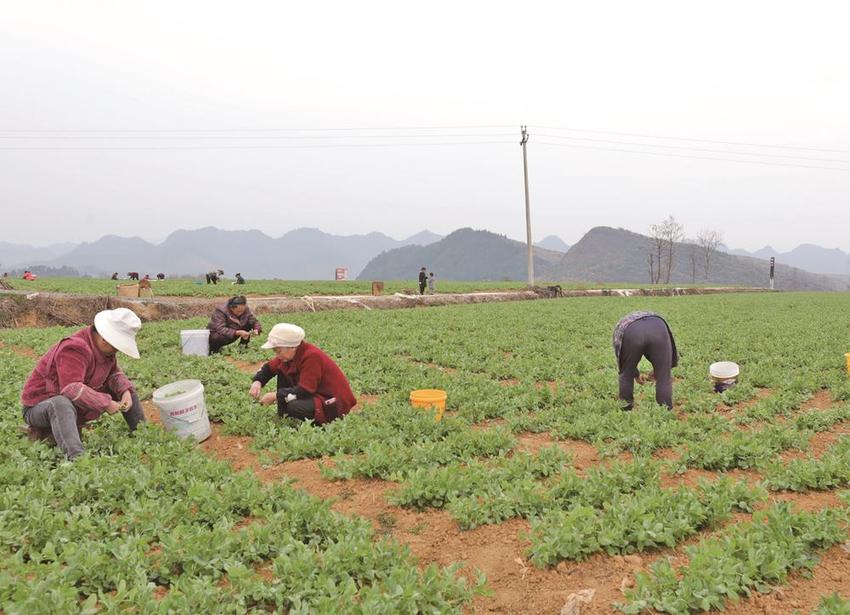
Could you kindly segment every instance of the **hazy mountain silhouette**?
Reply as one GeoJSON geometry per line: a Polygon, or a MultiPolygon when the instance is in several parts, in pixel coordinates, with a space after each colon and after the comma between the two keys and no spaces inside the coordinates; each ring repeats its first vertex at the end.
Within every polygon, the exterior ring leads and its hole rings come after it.
{"type": "MultiPolygon", "coordinates": [[[[650,282],[649,255],[653,246],[651,238],[626,230],[607,227],[594,227],[565,254],[562,260],[551,272],[557,279],[589,282],[610,282],[646,284],[650,282]]],[[[713,257],[707,279],[702,263],[702,253],[699,246],[691,243],[681,243],[676,245],[670,282],[675,284],[694,283],[724,284],[763,287],[769,286],[769,264],[765,260],[743,256],[739,256],[719,251],[713,257]]],[[[812,273],[780,263],[776,266],[775,279],[775,288],[789,290],[847,290],[847,282],[836,278],[812,273]]]]}
{"type": "Polygon", "coordinates": [[[4,271],[9,271],[20,268],[27,268],[39,262],[56,258],[68,253],[77,245],[69,242],[52,244],[42,247],[38,247],[7,242],[0,242],[0,267],[4,271]]]}
{"type": "Polygon", "coordinates": [[[740,249],[726,250],[731,254],[749,256],[769,260],[770,257],[776,257],[776,262],[798,268],[815,273],[845,275],[850,275],[850,254],[838,249],[829,249],[813,244],[801,244],[792,250],[784,253],[776,251],[769,245],[755,252],[749,252],[740,249]]]}
{"type": "Polygon", "coordinates": [[[238,271],[248,278],[333,279],[336,267],[348,267],[350,277],[355,277],[369,260],[382,251],[414,243],[422,244],[440,237],[428,231],[423,231],[407,239],[399,241],[380,233],[344,236],[332,235],[315,228],[302,228],[291,231],[276,239],[256,230],[230,231],[207,227],[199,229],[174,231],[161,244],[155,245],[137,237],[127,238],[109,235],[94,242],[80,244],[62,256],[43,260],[40,264],[55,266],[72,266],[84,274],[106,275],[116,271],[123,275],[130,270],[153,274],[161,272],[171,275],[198,275],[213,269],[223,269],[229,277],[238,271]]]}
{"type": "MultiPolygon", "coordinates": [[[[433,271],[438,280],[525,280],[527,276],[527,248],[526,244],[487,231],[464,228],[453,232],[439,241],[427,246],[409,246],[386,251],[369,262],[357,278],[363,280],[383,280],[416,279],[420,267],[425,266],[429,271],[433,271]]],[[[535,247],[534,256],[535,276],[541,279],[546,278],[551,267],[559,261],[562,253],[535,247]]]]}
{"type": "Polygon", "coordinates": [[[553,235],[549,235],[542,240],[534,244],[535,246],[550,250],[566,253],[569,250],[570,246],[557,236],[553,235]]]}

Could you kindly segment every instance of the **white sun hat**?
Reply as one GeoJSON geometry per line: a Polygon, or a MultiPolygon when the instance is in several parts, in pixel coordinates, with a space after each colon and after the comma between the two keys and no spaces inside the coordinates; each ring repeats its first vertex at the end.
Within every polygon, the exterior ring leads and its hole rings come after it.
{"type": "Polygon", "coordinates": [[[709,373],[712,378],[723,380],[735,378],[739,375],[740,370],[737,363],[730,361],[721,361],[710,364],[709,373]]]}
{"type": "Polygon", "coordinates": [[[272,349],[276,347],[298,347],[305,337],[305,331],[300,327],[296,325],[288,323],[278,323],[269,331],[267,342],[260,347],[266,349],[272,349]]]}
{"type": "Polygon", "coordinates": [[[142,324],[138,316],[132,311],[126,308],[117,308],[112,310],[105,310],[97,313],[94,319],[95,328],[100,336],[116,349],[133,358],[139,358],[140,356],[135,338],[142,324]]]}

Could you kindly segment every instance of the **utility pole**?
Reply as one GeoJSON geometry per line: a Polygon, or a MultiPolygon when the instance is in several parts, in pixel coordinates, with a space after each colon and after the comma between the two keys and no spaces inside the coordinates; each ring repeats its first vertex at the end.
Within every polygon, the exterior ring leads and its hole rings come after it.
{"type": "Polygon", "coordinates": [[[524,179],[525,197],[525,204],[527,239],[528,261],[527,268],[528,282],[527,280],[528,287],[534,287],[533,251],[531,225],[528,176],[527,163],[527,152],[526,147],[529,137],[527,130],[527,126],[523,125],[521,129],[522,138],[520,144],[522,146],[523,156],[524,179]]]}

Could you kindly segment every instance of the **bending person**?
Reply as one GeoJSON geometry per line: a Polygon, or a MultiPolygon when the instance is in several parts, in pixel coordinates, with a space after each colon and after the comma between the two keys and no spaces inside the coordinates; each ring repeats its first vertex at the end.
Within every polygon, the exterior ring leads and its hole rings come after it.
{"type": "Polygon", "coordinates": [[[73,460],[84,452],[79,429],[85,423],[96,420],[105,412],[113,414],[121,411],[131,431],[145,420],[142,407],[133,385],[119,367],[115,355],[119,351],[133,358],[140,358],[135,337],[141,326],[141,322],[136,314],[125,308],[100,311],[94,318],[94,324],[58,342],[41,357],[25,384],[22,393],[23,417],[33,437],[41,439],[52,437],[69,460],[73,460]]]}
{"type": "Polygon", "coordinates": [[[210,353],[216,353],[223,347],[239,339],[241,346],[246,347],[252,335],[258,335],[262,330],[261,325],[248,307],[245,296],[236,296],[230,298],[225,304],[216,308],[207,326],[210,331],[209,342],[210,353]]]}
{"type": "Polygon", "coordinates": [[[299,326],[280,322],[274,326],[268,336],[268,340],[261,348],[274,350],[275,358],[264,364],[254,377],[249,392],[250,396],[266,405],[277,404],[278,416],[287,416],[302,420],[310,419],[320,426],[346,415],[356,403],[356,399],[343,372],[331,358],[316,346],[304,341],[305,331],[299,326]],[[277,390],[261,396],[262,387],[270,381],[273,376],[277,376],[277,390]]]}
{"type": "Polygon", "coordinates": [[[642,384],[644,380],[637,368],[641,358],[645,356],[653,366],[657,403],[673,409],[671,368],[677,365],[678,357],[675,341],[667,323],[663,318],[652,312],[640,311],[631,313],[620,320],[614,329],[613,340],[614,351],[618,362],[619,376],[619,398],[625,402],[624,409],[632,410],[634,381],[642,384]]]}

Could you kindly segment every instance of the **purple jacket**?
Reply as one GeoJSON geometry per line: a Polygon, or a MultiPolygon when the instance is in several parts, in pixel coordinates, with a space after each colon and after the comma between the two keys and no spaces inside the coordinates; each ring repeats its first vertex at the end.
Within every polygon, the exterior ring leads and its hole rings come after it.
{"type": "Polygon", "coordinates": [[[236,338],[236,330],[256,330],[258,333],[262,331],[261,325],[248,307],[239,318],[233,314],[225,303],[214,311],[212,316],[207,326],[210,331],[229,338],[236,338]]]}

